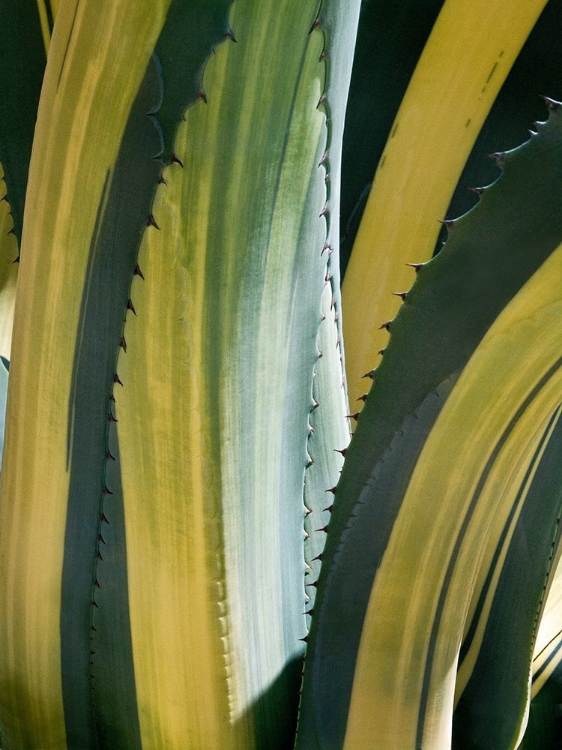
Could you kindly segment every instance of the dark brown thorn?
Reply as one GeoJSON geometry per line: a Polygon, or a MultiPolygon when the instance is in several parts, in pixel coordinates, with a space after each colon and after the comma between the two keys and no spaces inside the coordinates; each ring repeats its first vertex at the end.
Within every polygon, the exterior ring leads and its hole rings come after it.
{"type": "Polygon", "coordinates": [[[237,44],[237,40],[233,31],[230,27],[225,32],[224,37],[225,35],[225,38],[229,39],[237,44]]]}
{"type": "Polygon", "coordinates": [[[153,215],[154,214],[150,214],[147,220],[147,226],[151,226],[157,229],[157,230],[161,230],[155,219],[153,215]]]}
{"type": "Polygon", "coordinates": [[[101,544],[106,544],[105,540],[104,540],[102,535],[100,534],[99,533],[97,538],[98,542],[103,543],[101,544]]]}
{"type": "Polygon", "coordinates": [[[104,513],[102,513],[100,517],[100,519],[102,523],[107,523],[105,524],[110,525],[108,520],[104,513]]]}
{"type": "Polygon", "coordinates": [[[323,527],[315,530],[317,532],[323,532],[327,534],[328,532],[328,525],[327,525],[323,527]]]}
{"type": "Polygon", "coordinates": [[[304,615],[307,615],[312,616],[314,609],[313,607],[312,609],[304,612],[304,615]]]}
{"type": "Polygon", "coordinates": [[[119,377],[117,373],[115,373],[114,376],[113,382],[123,386],[123,384],[119,377]]]}
{"type": "Polygon", "coordinates": [[[317,106],[317,108],[321,107],[323,105],[327,102],[327,98],[326,94],[322,94],[318,101],[317,106]]]}
{"type": "Polygon", "coordinates": [[[317,357],[318,359],[322,358],[323,354],[321,350],[317,350],[317,357]]]}
{"type": "Polygon", "coordinates": [[[333,509],[333,503],[322,510],[322,512],[329,512],[331,513],[333,509]]]}
{"type": "Polygon", "coordinates": [[[102,492],[103,495],[113,495],[113,492],[108,489],[107,485],[104,485],[102,492]]]}
{"type": "Polygon", "coordinates": [[[383,323],[379,326],[379,330],[381,330],[386,329],[388,332],[390,329],[393,321],[391,320],[390,320],[383,323]]]}
{"type": "Polygon", "coordinates": [[[315,29],[319,28],[320,24],[321,24],[320,17],[316,17],[308,33],[311,34],[315,29]]]}
{"type": "Polygon", "coordinates": [[[314,461],[310,456],[305,466],[305,468],[310,468],[314,463],[314,461]]]}
{"type": "Polygon", "coordinates": [[[501,168],[505,163],[505,152],[494,152],[489,154],[488,153],[489,158],[494,159],[495,161],[497,166],[501,168]]]}
{"type": "Polygon", "coordinates": [[[145,278],[138,264],[136,264],[134,270],[134,275],[136,275],[143,279],[145,278]]]}
{"type": "Polygon", "coordinates": [[[375,374],[375,370],[372,370],[368,372],[361,376],[363,380],[364,377],[365,378],[374,379],[375,374]]]}
{"type": "Polygon", "coordinates": [[[440,220],[442,219],[438,219],[438,222],[444,226],[450,229],[450,228],[454,227],[454,220],[446,219],[440,220]]]}
{"type": "Polygon", "coordinates": [[[327,53],[324,51],[323,50],[319,57],[319,62],[322,62],[326,60],[327,58],[327,53]]]}
{"type": "Polygon", "coordinates": [[[330,247],[329,243],[325,242],[322,249],[321,253],[321,257],[323,255],[326,250],[330,250],[330,247]]]}
{"type": "MultiPolygon", "coordinates": [[[[93,607],[94,607],[99,609],[99,606],[95,600],[94,599],[92,603],[93,607]]],[[[93,664],[93,661],[91,661],[90,664],[93,664]]]]}
{"type": "Polygon", "coordinates": [[[414,268],[414,269],[416,272],[416,273],[426,264],[422,263],[406,263],[407,266],[414,268]]]}
{"type": "Polygon", "coordinates": [[[357,401],[361,401],[365,402],[367,399],[368,398],[368,394],[366,393],[360,396],[356,399],[357,401]]]}
{"type": "Polygon", "coordinates": [[[322,561],[323,559],[323,554],[321,553],[314,558],[312,558],[311,562],[318,561],[322,561]]]}
{"type": "Polygon", "coordinates": [[[137,315],[135,308],[130,298],[129,298],[127,302],[127,309],[131,311],[134,315],[137,315]]]}
{"type": "Polygon", "coordinates": [[[172,153],[170,161],[171,164],[177,163],[176,164],[183,168],[184,167],[183,162],[179,159],[175,153],[172,153]]]}
{"type": "Polygon", "coordinates": [[[110,402],[115,403],[116,401],[116,400],[113,394],[110,394],[109,398],[110,402]]]}
{"type": "Polygon", "coordinates": [[[326,490],[325,491],[326,493],[329,492],[335,495],[336,493],[337,486],[335,486],[326,490]]]}
{"type": "Polygon", "coordinates": [[[356,422],[359,418],[360,414],[360,412],[355,412],[355,413],[347,415],[345,416],[350,419],[354,419],[356,422]]]}
{"type": "Polygon", "coordinates": [[[339,453],[344,457],[345,457],[347,450],[346,448],[342,449],[334,449],[334,451],[339,453]]]}
{"type": "Polygon", "coordinates": [[[311,410],[313,411],[319,407],[319,403],[313,398],[312,401],[312,408],[311,410]]]}
{"type": "Polygon", "coordinates": [[[408,293],[406,292],[395,292],[394,291],[393,296],[396,296],[402,299],[402,301],[405,301],[408,295],[408,293]]]}
{"type": "Polygon", "coordinates": [[[318,165],[319,167],[325,164],[328,160],[328,153],[329,152],[325,151],[318,165]]]}
{"type": "Polygon", "coordinates": [[[123,350],[125,352],[127,351],[127,347],[126,340],[124,336],[122,336],[120,340],[120,346],[123,350]]]}
{"type": "Polygon", "coordinates": [[[306,506],[304,506],[305,508],[305,515],[310,515],[308,514],[312,513],[312,510],[306,506]]]}
{"type": "Polygon", "coordinates": [[[543,100],[546,104],[547,108],[550,110],[554,110],[558,109],[561,105],[561,103],[551,98],[544,95],[539,95],[543,100]]]}
{"type": "Polygon", "coordinates": [[[19,263],[20,261],[20,256],[18,255],[14,260],[12,263],[12,264],[19,263]]]}
{"type": "Polygon", "coordinates": [[[479,196],[483,194],[484,190],[484,188],[482,187],[469,187],[468,189],[479,196]]]}
{"type": "Polygon", "coordinates": [[[378,350],[378,355],[383,356],[384,356],[385,350],[385,348],[378,350]]]}
{"type": "Polygon", "coordinates": [[[311,583],[307,583],[306,582],[305,587],[315,587],[315,589],[318,585],[318,582],[316,581],[311,583]]]}
{"type": "Polygon", "coordinates": [[[103,561],[103,558],[100,552],[98,550],[96,557],[98,560],[103,561]]]}
{"type": "Polygon", "coordinates": [[[7,202],[8,202],[8,198],[7,193],[1,198],[0,197],[0,202],[4,201],[7,202]]]}
{"type": "Polygon", "coordinates": [[[108,421],[111,422],[118,422],[117,418],[115,418],[115,417],[111,411],[110,411],[108,415],[108,421]]]}
{"type": "Polygon", "coordinates": [[[162,175],[160,175],[158,182],[158,184],[162,184],[166,185],[168,184],[166,180],[164,179],[162,175]]]}
{"type": "Polygon", "coordinates": [[[91,628],[92,631],[97,632],[97,628],[96,627],[92,625],[91,628]]]}
{"type": "MultiPolygon", "coordinates": [[[[196,95],[196,100],[200,100],[207,104],[207,97],[205,92],[203,89],[199,89],[196,95]]],[[[183,163],[182,165],[180,161],[181,166],[183,166],[183,163]]]]}
{"type": "Polygon", "coordinates": [[[308,641],[308,636],[303,637],[305,638],[299,638],[298,640],[304,643],[307,643],[308,641]]]}
{"type": "Polygon", "coordinates": [[[329,209],[328,208],[327,204],[325,204],[322,209],[319,215],[319,219],[327,214],[329,209]]]}
{"type": "Polygon", "coordinates": [[[101,589],[101,587],[98,580],[96,579],[95,578],[94,586],[99,589],[101,589]]]}

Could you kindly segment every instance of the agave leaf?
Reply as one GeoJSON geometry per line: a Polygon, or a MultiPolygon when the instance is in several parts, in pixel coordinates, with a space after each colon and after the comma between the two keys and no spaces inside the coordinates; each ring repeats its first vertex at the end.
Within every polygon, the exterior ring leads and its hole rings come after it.
{"type": "MultiPolygon", "coordinates": [[[[457,377],[501,311],[561,241],[562,231],[555,188],[562,168],[560,152],[560,115],[555,111],[548,124],[540,127],[540,135],[506,156],[503,177],[483,194],[480,206],[456,223],[444,252],[419,270],[418,278],[392,328],[392,335],[382,363],[372,375],[375,380],[350,445],[336,497],[323,561],[329,572],[320,576],[305,673],[301,737],[302,747],[338,747],[345,741],[347,710],[358,672],[357,651],[366,640],[364,618],[392,539],[404,536],[411,551],[403,554],[411,566],[405,581],[417,570],[413,557],[421,544],[408,536],[408,516],[401,511],[404,496],[414,497],[408,486],[414,470],[423,472],[423,462],[417,461],[447,399],[458,390],[457,377]]],[[[419,731],[386,705],[384,711],[371,713],[375,721],[396,718],[396,747],[406,747],[419,731]],[[415,733],[406,742],[404,732],[415,733]]],[[[432,508],[414,513],[418,534],[427,523],[428,530],[443,499],[439,494],[424,494],[424,503],[432,508]]],[[[395,643],[385,657],[388,668],[379,663],[377,669],[366,674],[385,674],[390,681],[397,662],[390,655],[402,653],[395,643]]],[[[377,598],[380,613],[386,612],[390,623],[402,621],[393,614],[393,597],[388,589],[388,600],[377,598]]],[[[378,737],[385,750],[395,742],[377,730],[372,737],[378,737]]],[[[408,710],[415,712],[419,695],[412,702],[408,710]]],[[[382,677],[378,690],[389,688],[382,677]]],[[[544,423],[556,404],[540,419],[544,423]]],[[[407,689],[397,701],[408,699],[407,689]]],[[[450,466],[444,458],[439,466],[450,466]]],[[[447,510],[455,518],[459,512],[447,510]]],[[[433,469],[437,481],[441,474],[433,469]]]]}
{"type": "Polygon", "coordinates": [[[410,278],[406,263],[427,261],[433,254],[439,228],[438,220],[443,218],[460,174],[486,116],[506,76],[545,4],[544,0],[508,7],[502,2],[449,0],[443,6],[406,93],[379,164],[346,273],[344,288],[346,314],[344,320],[347,354],[347,370],[351,401],[361,394],[360,376],[375,365],[378,351],[386,346],[386,333],[378,327],[395,317],[401,301],[392,294],[409,289],[410,278]]]}
{"type": "MultiPolygon", "coordinates": [[[[117,370],[124,386],[115,390],[127,535],[131,625],[142,742],[149,746],[245,748],[283,748],[292,744],[305,623],[303,498],[315,368],[322,327],[330,330],[332,354],[327,376],[341,369],[335,316],[321,324],[321,299],[329,309],[333,282],[326,278],[331,213],[338,191],[327,194],[325,176],[339,172],[338,147],[358,4],[327,3],[317,23],[317,2],[283,4],[238,2],[232,6],[229,37],[208,63],[202,83],[206,98],[187,111],[173,148],[177,160],[164,171],[153,209],[156,225],[146,235],[138,258],[143,277],[134,279],[131,295],[137,316],[129,315],[125,328],[127,349],[121,353],[117,370]],[[325,108],[329,107],[334,149],[327,139],[325,108]],[[339,20],[339,48],[330,38],[331,25],[339,20]],[[325,89],[326,71],[333,71],[333,86],[325,89]]],[[[326,398],[314,412],[318,464],[337,465],[338,455],[322,446],[320,413],[333,434],[345,421],[342,395],[331,404],[326,398]]]]}

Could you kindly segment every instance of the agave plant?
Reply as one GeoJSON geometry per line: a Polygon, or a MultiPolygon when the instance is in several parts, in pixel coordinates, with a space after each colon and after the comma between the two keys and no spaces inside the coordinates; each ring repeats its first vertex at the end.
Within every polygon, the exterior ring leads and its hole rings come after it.
{"type": "Polygon", "coordinates": [[[518,146],[501,99],[534,37],[550,39],[562,12],[558,0],[512,3],[454,0],[381,6],[356,0],[6,0],[1,9],[0,160],[6,191],[0,209],[0,380],[8,396],[0,491],[0,746],[5,750],[338,750],[508,750],[557,748],[561,612],[557,567],[562,507],[562,285],[562,108],[547,98],[548,117],[518,146]],[[485,178],[474,209],[451,200],[463,168],[482,163],[482,144],[503,117],[493,160],[502,176],[485,178]],[[340,236],[352,250],[340,295],[340,236]],[[449,236],[440,253],[438,218],[449,236]]]}

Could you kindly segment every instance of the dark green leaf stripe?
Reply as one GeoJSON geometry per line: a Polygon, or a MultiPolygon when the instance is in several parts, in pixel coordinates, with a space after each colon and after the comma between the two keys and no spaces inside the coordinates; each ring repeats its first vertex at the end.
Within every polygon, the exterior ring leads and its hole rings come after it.
{"type": "Polygon", "coordinates": [[[424,265],[396,320],[391,323],[391,337],[381,363],[373,374],[375,382],[359,420],[337,491],[324,558],[329,574],[320,577],[315,621],[311,624],[310,659],[304,688],[303,711],[313,711],[305,725],[316,728],[317,736],[303,738],[303,747],[314,741],[321,747],[322,738],[332,737],[335,745],[343,740],[348,703],[351,695],[356,650],[361,636],[362,622],[374,577],[384,553],[405,488],[427,436],[442,407],[448,379],[460,371],[501,310],[556,247],[562,238],[561,199],[554,187],[562,177],[561,116],[555,111],[534,139],[502,158],[505,173],[493,187],[486,190],[477,209],[453,223],[446,248],[436,259],[424,265]],[[345,652],[347,658],[332,657],[345,652]]]}
{"type": "Polygon", "coordinates": [[[24,204],[34,129],[41,87],[46,61],[46,56],[37,4],[37,0],[3,0],[0,4],[0,161],[3,165],[8,198],[14,223],[14,232],[20,245],[22,228],[24,204]]]}

